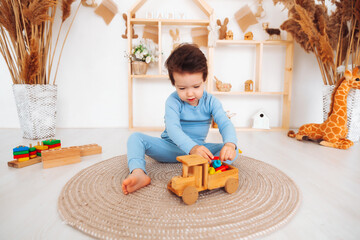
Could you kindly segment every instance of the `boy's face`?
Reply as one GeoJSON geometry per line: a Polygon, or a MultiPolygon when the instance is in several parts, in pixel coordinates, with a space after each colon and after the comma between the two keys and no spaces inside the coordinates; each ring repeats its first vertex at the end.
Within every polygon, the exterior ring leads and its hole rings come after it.
{"type": "Polygon", "coordinates": [[[199,101],[203,95],[204,87],[203,77],[203,73],[180,73],[174,72],[173,75],[175,82],[175,87],[179,97],[183,101],[193,106],[197,106],[199,102],[199,101]]]}

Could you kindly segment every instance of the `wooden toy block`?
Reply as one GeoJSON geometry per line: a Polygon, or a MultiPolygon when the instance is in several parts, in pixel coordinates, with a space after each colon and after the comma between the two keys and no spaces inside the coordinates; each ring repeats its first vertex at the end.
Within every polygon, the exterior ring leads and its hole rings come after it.
{"type": "Polygon", "coordinates": [[[40,151],[44,150],[48,150],[48,146],[44,145],[39,145],[35,146],[36,150],[40,151]]]}
{"type": "Polygon", "coordinates": [[[14,152],[13,155],[15,156],[20,155],[27,154],[30,152],[28,151],[16,151],[18,152],[14,152]]]}
{"type": "Polygon", "coordinates": [[[221,166],[222,162],[219,160],[214,160],[212,163],[212,165],[215,169],[221,166]]]}
{"type": "Polygon", "coordinates": [[[44,140],[42,143],[45,145],[50,145],[57,144],[61,143],[61,141],[56,139],[47,139],[49,140],[44,140]]]}
{"type": "Polygon", "coordinates": [[[31,147],[31,144],[30,147],[29,152],[30,158],[35,158],[37,156],[36,153],[36,148],[35,147],[31,147]]]}
{"type": "Polygon", "coordinates": [[[8,162],[8,166],[11,167],[17,168],[21,168],[32,165],[38,163],[42,161],[41,157],[35,157],[37,158],[33,158],[27,161],[20,162],[17,160],[12,161],[8,162]]]}
{"type": "Polygon", "coordinates": [[[28,151],[29,151],[29,147],[25,146],[19,146],[15,148],[14,147],[13,152],[28,151]]]}
{"type": "Polygon", "coordinates": [[[79,148],[80,150],[80,155],[81,157],[86,156],[97,154],[103,153],[102,152],[102,147],[96,144],[90,144],[86,145],[78,146],[73,146],[69,148],[79,148]]]}
{"type": "Polygon", "coordinates": [[[210,175],[215,174],[216,170],[215,172],[215,168],[211,167],[210,166],[208,172],[210,175]]]}
{"type": "Polygon", "coordinates": [[[41,156],[41,151],[46,150],[48,150],[49,147],[46,145],[42,145],[44,144],[43,141],[41,146],[39,142],[38,143],[35,147],[36,149],[36,154],[37,156],[41,156]]]}
{"type": "Polygon", "coordinates": [[[42,155],[43,167],[44,169],[49,168],[61,166],[70,164],[77,163],[81,161],[80,154],[80,149],[78,148],[63,148],[59,149],[54,149],[42,151],[42,155]]]}
{"type": "Polygon", "coordinates": [[[28,156],[26,157],[18,158],[17,160],[20,162],[26,161],[30,159],[30,157],[28,156]]]}
{"type": "Polygon", "coordinates": [[[44,144],[42,145],[48,146],[48,149],[57,149],[61,148],[61,141],[56,139],[48,139],[50,140],[46,140],[42,142],[44,144]]]}
{"type": "Polygon", "coordinates": [[[192,204],[196,202],[198,197],[198,192],[209,189],[209,190],[224,187],[226,192],[230,193],[234,193],[237,189],[239,185],[238,169],[230,165],[223,163],[224,168],[229,168],[225,171],[218,170],[218,173],[210,175],[209,170],[212,172],[216,169],[209,167],[208,160],[197,155],[186,155],[177,157],[177,160],[183,164],[183,171],[182,176],[176,176],[171,179],[167,186],[167,188],[178,196],[182,197],[183,201],[188,205],[192,204]]]}
{"type": "Polygon", "coordinates": [[[29,157],[29,153],[25,153],[27,154],[14,155],[14,159],[19,159],[29,157]]]}
{"type": "Polygon", "coordinates": [[[60,143],[56,144],[50,145],[45,145],[48,146],[49,151],[51,149],[57,149],[61,148],[61,144],[60,143]]]}

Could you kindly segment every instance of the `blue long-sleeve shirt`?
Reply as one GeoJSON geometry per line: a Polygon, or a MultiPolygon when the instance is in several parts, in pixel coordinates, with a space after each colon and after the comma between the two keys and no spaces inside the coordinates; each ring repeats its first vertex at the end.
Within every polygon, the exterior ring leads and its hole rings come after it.
{"type": "Polygon", "coordinates": [[[204,93],[197,106],[192,106],[180,99],[176,91],[169,96],[166,102],[165,111],[165,129],[161,136],[163,139],[170,140],[186,153],[189,153],[194,146],[203,143],[208,133],[212,117],[217,124],[224,143],[230,142],[235,144],[237,147],[237,141],[236,132],[232,123],[225,113],[219,100],[212,95],[204,90],[204,93]]]}

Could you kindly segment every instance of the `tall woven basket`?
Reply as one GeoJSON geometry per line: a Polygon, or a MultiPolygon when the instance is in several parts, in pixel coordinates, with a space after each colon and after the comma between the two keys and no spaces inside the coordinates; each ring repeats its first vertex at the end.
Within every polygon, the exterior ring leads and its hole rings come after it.
{"type": "MultiPolygon", "coordinates": [[[[348,132],[347,139],[352,140],[350,141],[356,142],[360,140],[360,90],[355,89],[351,89],[348,95],[347,100],[347,122],[348,132]]],[[[324,121],[328,118],[328,114],[330,110],[331,99],[332,93],[335,87],[335,85],[324,85],[323,88],[323,115],[324,121]]]]}
{"type": "Polygon", "coordinates": [[[41,139],[55,136],[56,124],[56,110],[57,90],[57,86],[53,85],[42,85],[38,84],[34,85],[24,84],[14,84],[13,88],[20,124],[23,134],[23,138],[32,139],[41,139]]]}

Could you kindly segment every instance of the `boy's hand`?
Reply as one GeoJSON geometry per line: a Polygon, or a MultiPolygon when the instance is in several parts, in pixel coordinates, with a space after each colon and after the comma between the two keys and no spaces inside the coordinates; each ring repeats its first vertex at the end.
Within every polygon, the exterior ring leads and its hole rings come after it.
{"type": "Polygon", "coordinates": [[[235,144],[228,142],[229,143],[225,143],[220,152],[220,157],[219,155],[220,161],[233,160],[236,156],[236,152],[235,148],[236,148],[235,144]]]}
{"type": "Polygon", "coordinates": [[[206,159],[211,163],[211,159],[214,157],[212,153],[211,153],[209,149],[208,149],[204,146],[203,146],[198,145],[194,146],[190,151],[191,156],[192,154],[199,155],[206,159]]]}

